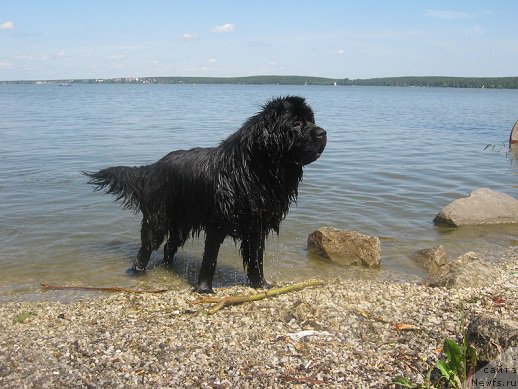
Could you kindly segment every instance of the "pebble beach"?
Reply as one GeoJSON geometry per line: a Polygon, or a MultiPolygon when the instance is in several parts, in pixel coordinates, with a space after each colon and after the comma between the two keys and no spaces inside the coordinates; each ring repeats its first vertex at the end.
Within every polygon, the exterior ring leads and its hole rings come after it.
{"type": "MultiPolygon", "coordinates": [[[[272,298],[226,307],[214,314],[207,314],[208,304],[192,304],[200,296],[188,289],[154,293],[108,293],[70,303],[48,302],[11,302],[0,305],[0,388],[292,388],[380,388],[393,387],[392,380],[402,375],[415,382],[422,382],[427,371],[441,356],[441,346],[445,338],[461,339],[464,328],[474,315],[485,314],[518,321],[518,247],[502,251],[494,264],[501,276],[485,288],[430,288],[418,283],[404,283],[381,281],[325,279],[323,285],[292,292],[272,298]]],[[[216,297],[257,292],[244,286],[216,289],[216,297]]]]}

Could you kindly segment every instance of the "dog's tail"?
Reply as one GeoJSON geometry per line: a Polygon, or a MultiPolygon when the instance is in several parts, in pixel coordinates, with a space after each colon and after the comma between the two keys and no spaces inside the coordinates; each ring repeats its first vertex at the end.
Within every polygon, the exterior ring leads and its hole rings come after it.
{"type": "Polygon", "coordinates": [[[105,190],[107,193],[115,195],[117,201],[121,201],[123,207],[139,211],[143,192],[143,178],[144,167],[134,167],[118,166],[104,169],[97,172],[93,172],[83,171],[82,173],[89,178],[88,184],[95,186],[95,191],[105,190]]]}

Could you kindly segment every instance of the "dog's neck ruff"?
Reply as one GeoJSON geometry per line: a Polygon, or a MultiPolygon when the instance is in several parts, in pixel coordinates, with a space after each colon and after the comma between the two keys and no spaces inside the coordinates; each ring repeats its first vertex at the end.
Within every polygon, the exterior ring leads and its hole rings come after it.
{"type": "Polygon", "coordinates": [[[260,222],[262,232],[266,234],[272,230],[278,233],[280,222],[286,217],[290,204],[297,199],[299,183],[302,179],[302,166],[282,160],[274,160],[261,153],[261,149],[251,147],[241,144],[230,144],[232,139],[227,139],[221,146],[219,162],[215,167],[217,171],[216,194],[215,205],[220,208],[219,212],[222,217],[232,222],[239,231],[248,225],[260,222]]]}

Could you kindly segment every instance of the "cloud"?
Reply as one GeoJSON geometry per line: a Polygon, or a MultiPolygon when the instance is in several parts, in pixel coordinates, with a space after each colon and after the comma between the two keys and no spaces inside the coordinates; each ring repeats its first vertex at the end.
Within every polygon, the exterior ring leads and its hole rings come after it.
{"type": "Polygon", "coordinates": [[[456,20],[469,19],[473,18],[487,14],[488,13],[476,13],[462,12],[447,10],[433,10],[429,9],[425,11],[425,15],[435,18],[450,20],[456,20]]]}
{"type": "Polygon", "coordinates": [[[195,34],[187,33],[185,33],[181,35],[181,38],[185,40],[191,40],[196,39],[199,37],[195,34]]]}
{"type": "Polygon", "coordinates": [[[206,66],[202,66],[200,67],[188,67],[184,69],[187,72],[191,74],[195,74],[201,72],[205,72],[210,71],[210,67],[206,66]]]}
{"type": "Polygon", "coordinates": [[[119,60],[125,58],[125,55],[123,54],[113,54],[115,55],[110,55],[106,57],[107,59],[114,60],[119,60]]]}
{"type": "Polygon", "coordinates": [[[211,58],[207,61],[210,63],[215,63],[218,61],[216,59],[212,58],[211,58]]]}
{"type": "Polygon", "coordinates": [[[15,28],[14,23],[10,21],[3,22],[5,23],[0,24],[0,30],[13,30],[15,28]]]}
{"type": "Polygon", "coordinates": [[[51,58],[50,55],[46,54],[42,54],[44,55],[17,55],[11,58],[14,60],[21,61],[46,61],[50,59],[51,58]]]}
{"type": "Polygon", "coordinates": [[[222,24],[224,25],[214,27],[211,31],[217,33],[230,32],[235,30],[235,24],[229,23],[225,24],[222,24]]]}
{"type": "Polygon", "coordinates": [[[335,52],[339,55],[344,54],[344,49],[340,49],[335,52]]]}

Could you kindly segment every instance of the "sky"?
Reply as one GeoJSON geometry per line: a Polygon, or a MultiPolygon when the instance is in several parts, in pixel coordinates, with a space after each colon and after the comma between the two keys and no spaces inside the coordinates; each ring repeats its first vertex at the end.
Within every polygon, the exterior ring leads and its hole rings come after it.
{"type": "Polygon", "coordinates": [[[138,0],[0,0],[0,80],[19,80],[175,76],[204,76],[225,77],[259,75],[297,75],[352,79],[403,76],[450,76],[483,77],[518,76],[518,0],[435,0],[349,0],[296,0],[214,0],[208,1],[138,0]]]}

